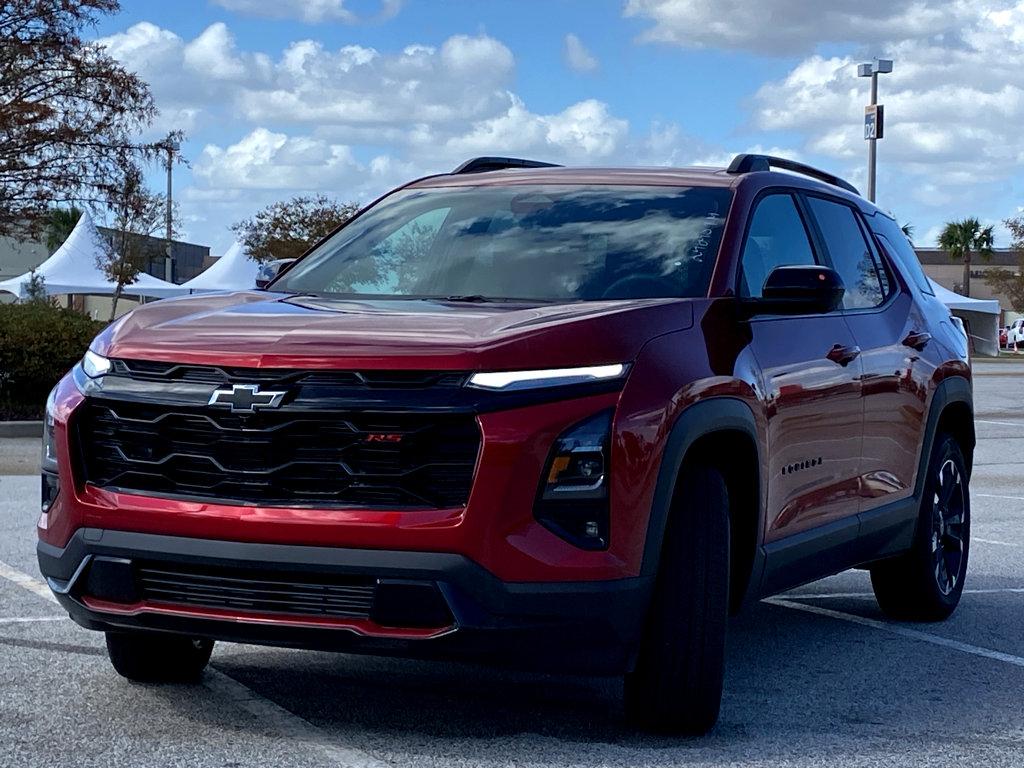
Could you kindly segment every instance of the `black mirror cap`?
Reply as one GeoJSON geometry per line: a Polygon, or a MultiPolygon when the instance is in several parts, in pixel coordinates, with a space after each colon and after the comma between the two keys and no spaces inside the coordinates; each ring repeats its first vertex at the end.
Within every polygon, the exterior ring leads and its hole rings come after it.
{"type": "Polygon", "coordinates": [[[264,263],[258,269],[255,280],[255,288],[263,290],[284,271],[284,269],[295,261],[294,257],[286,259],[279,259],[264,263]]]}
{"type": "Polygon", "coordinates": [[[814,265],[788,265],[774,268],[765,281],[761,298],[744,300],[752,314],[823,314],[836,310],[841,304],[845,291],[842,279],[836,271],[829,267],[814,265]]]}

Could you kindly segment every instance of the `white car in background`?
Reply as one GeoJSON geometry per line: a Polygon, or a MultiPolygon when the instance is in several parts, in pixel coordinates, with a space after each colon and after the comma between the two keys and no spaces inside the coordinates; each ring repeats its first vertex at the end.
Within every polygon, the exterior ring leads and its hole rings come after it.
{"type": "Polygon", "coordinates": [[[1014,347],[1018,348],[1024,344],[1024,319],[1018,319],[1009,326],[1007,332],[1007,347],[1014,347]]]}

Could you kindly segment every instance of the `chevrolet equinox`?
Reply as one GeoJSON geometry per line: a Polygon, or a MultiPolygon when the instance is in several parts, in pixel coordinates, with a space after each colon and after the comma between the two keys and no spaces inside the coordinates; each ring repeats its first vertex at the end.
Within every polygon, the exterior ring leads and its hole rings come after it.
{"type": "Polygon", "coordinates": [[[938,300],[897,223],[840,178],[791,160],[742,154],[726,169],[572,168],[513,158],[475,158],[454,171],[413,181],[376,201],[280,272],[265,290],[198,295],[141,306],[106,328],[47,399],[38,558],[48,585],[76,623],[103,632],[116,672],[137,681],[198,680],[217,640],[351,652],[481,661],[537,669],[624,676],[626,717],[641,728],[696,734],[711,729],[720,711],[727,616],[750,602],[850,568],[866,568],[882,612],[904,620],[938,621],[952,613],[963,591],[969,546],[969,480],[974,444],[971,377],[966,338],[938,300]]]}

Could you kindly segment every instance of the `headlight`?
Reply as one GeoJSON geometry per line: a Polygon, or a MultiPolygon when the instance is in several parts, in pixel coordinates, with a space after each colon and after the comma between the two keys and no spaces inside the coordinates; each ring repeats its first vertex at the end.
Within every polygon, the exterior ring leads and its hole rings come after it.
{"type": "Polygon", "coordinates": [[[509,391],[580,384],[621,378],[628,369],[628,365],[619,363],[606,365],[570,368],[478,373],[471,376],[469,382],[470,386],[488,390],[509,391]]]}
{"type": "Polygon", "coordinates": [[[42,443],[41,471],[41,511],[47,513],[59,492],[58,464],[55,443],[55,400],[56,387],[50,393],[46,402],[42,443]]]}
{"type": "Polygon", "coordinates": [[[609,536],[608,492],[610,439],[612,411],[608,410],[587,419],[566,430],[555,441],[542,478],[535,507],[535,515],[539,521],[556,534],[579,547],[590,550],[603,549],[608,546],[609,536]]]}
{"type": "Polygon", "coordinates": [[[82,360],[82,368],[85,374],[91,378],[96,378],[102,376],[110,371],[111,367],[110,360],[93,352],[89,349],[85,354],[82,360]]]}
{"type": "Polygon", "coordinates": [[[44,471],[57,472],[57,460],[55,446],[55,398],[56,388],[50,392],[46,402],[43,434],[42,457],[42,467],[44,471]]]}

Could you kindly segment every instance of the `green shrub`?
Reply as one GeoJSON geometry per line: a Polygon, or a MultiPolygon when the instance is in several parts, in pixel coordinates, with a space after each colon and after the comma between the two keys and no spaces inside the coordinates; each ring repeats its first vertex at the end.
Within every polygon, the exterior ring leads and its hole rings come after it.
{"type": "Polygon", "coordinates": [[[56,382],[80,359],[95,336],[107,324],[91,320],[81,313],[49,305],[44,302],[29,302],[24,304],[0,304],[0,420],[23,419],[37,419],[42,416],[47,395],[56,382]]]}

